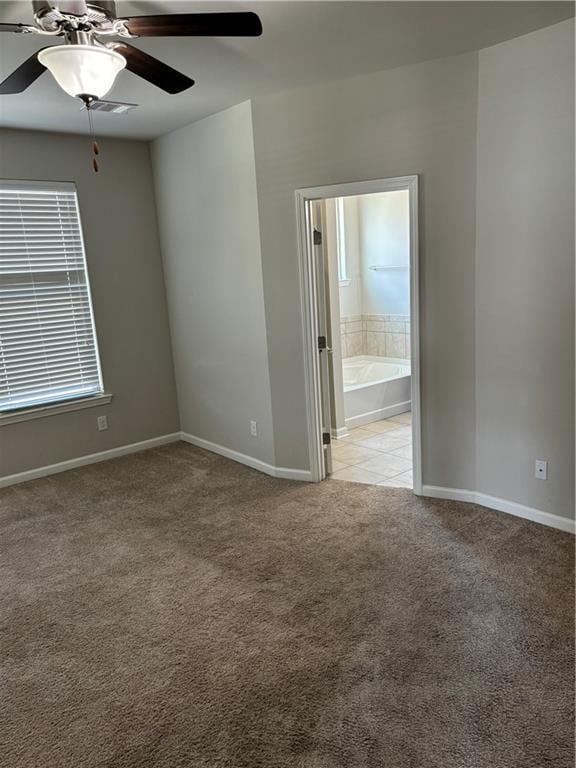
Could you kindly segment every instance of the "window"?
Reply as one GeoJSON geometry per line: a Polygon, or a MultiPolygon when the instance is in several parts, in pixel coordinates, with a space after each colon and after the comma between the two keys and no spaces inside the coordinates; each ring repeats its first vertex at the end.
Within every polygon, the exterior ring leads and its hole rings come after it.
{"type": "Polygon", "coordinates": [[[347,285],[350,283],[347,270],[345,231],[344,198],[336,198],[336,243],[338,266],[338,275],[339,283],[347,285]]]}
{"type": "Polygon", "coordinates": [[[0,412],[4,413],[102,394],[102,383],[75,184],[50,182],[20,182],[0,180],[0,412]]]}

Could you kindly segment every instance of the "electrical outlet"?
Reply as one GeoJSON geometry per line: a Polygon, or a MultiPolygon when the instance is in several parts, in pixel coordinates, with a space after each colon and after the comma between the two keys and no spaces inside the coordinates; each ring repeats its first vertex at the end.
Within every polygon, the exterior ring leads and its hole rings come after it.
{"type": "Polygon", "coordinates": [[[97,426],[99,431],[104,431],[108,429],[108,422],[107,417],[106,415],[102,415],[97,417],[97,426]]]}
{"type": "Polygon", "coordinates": [[[548,480],[548,462],[543,460],[535,460],[535,477],[539,479],[548,480]]]}
{"type": "Polygon", "coordinates": [[[258,432],[257,431],[257,423],[255,420],[251,420],[250,423],[250,432],[251,436],[256,437],[257,437],[258,432]]]}

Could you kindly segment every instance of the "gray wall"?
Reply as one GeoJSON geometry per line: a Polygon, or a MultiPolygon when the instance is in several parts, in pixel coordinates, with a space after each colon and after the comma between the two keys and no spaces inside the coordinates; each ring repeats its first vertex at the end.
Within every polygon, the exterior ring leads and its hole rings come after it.
{"type": "Polygon", "coordinates": [[[101,174],[95,175],[91,168],[91,145],[87,137],[2,129],[0,133],[0,174],[2,178],[75,181],[77,185],[105,387],[115,397],[109,405],[0,427],[0,476],[9,474],[173,432],[179,429],[166,305],[148,144],[140,142],[106,139],[101,142],[101,174]],[[110,429],[104,432],[97,432],[95,416],[108,413],[110,429]]]}
{"type": "Polygon", "coordinates": [[[250,104],[246,102],[154,141],[153,152],[159,216],[182,431],[273,464],[272,421],[265,326],[253,139],[250,104]],[[250,419],[258,422],[258,437],[251,437],[249,427],[250,419]]]}
{"type": "Polygon", "coordinates": [[[474,355],[475,152],[476,148],[477,54],[470,54],[307,88],[285,91],[253,101],[253,113],[264,285],[273,410],[276,463],[288,467],[307,468],[305,396],[298,277],[294,190],[301,187],[411,174],[421,174],[421,218],[422,302],[423,474],[426,484],[473,488],[475,443],[474,355]]]}
{"type": "MultiPolygon", "coordinates": [[[[302,187],[420,173],[423,432],[424,483],[475,490],[561,515],[573,514],[574,432],[573,24],[566,22],[479,52],[312,87],[279,92],[233,108],[155,141],[153,153],[182,430],[278,466],[307,469],[303,356],[300,317],[294,189],[302,187]],[[550,480],[533,480],[534,459],[550,461],[550,480]],[[249,437],[249,419],[258,420],[259,438],[249,437]]],[[[110,406],[0,428],[0,474],[6,474],[174,431],[179,428],[147,145],[108,139],[104,144],[102,175],[91,174],[88,141],[82,137],[3,131],[1,176],[16,178],[73,179],[78,185],[106,388],[116,396],[110,406]],[[98,434],[94,417],[109,412],[111,431],[98,434]]]]}
{"type": "Polygon", "coordinates": [[[478,239],[476,290],[477,490],[528,505],[554,514],[570,516],[574,514],[574,44],[572,20],[479,52],[478,239]],[[549,460],[549,481],[534,479],[534,459],[549,460]]]}

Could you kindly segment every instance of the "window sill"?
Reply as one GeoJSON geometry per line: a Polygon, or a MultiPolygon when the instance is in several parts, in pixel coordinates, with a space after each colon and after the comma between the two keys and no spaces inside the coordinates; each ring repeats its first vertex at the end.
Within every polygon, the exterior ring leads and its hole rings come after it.
{"type": "Polygon", "coordinates": [[[351,285],[351,281],[350,279],[346,279],[344,280],[339,280],[339,286],[349,286],[351,285]]]}
{"type": "Polygon", "coordinates": [[[111,402],[113,395],[109,394],[102,394],[76,400],[66,401],[15,412],[6,412],[0,415],[0,427],[16,423],[78,410],[105,405],[111,402]]]}

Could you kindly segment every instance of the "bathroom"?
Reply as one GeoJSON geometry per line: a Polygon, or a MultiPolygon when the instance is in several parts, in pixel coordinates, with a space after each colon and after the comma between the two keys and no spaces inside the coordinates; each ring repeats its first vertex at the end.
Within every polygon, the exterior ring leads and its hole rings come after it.
{"type": "Polygon", "coordinates": [[[324,200],[330,285],[339,287],[332,294],[330,318],[332,334],[333,378],[332,429],[333,445],[332,478],[395,487],[412,488],[411,366],[410,257],[410,210],[408,189],[376,193],[324,200]]]}

